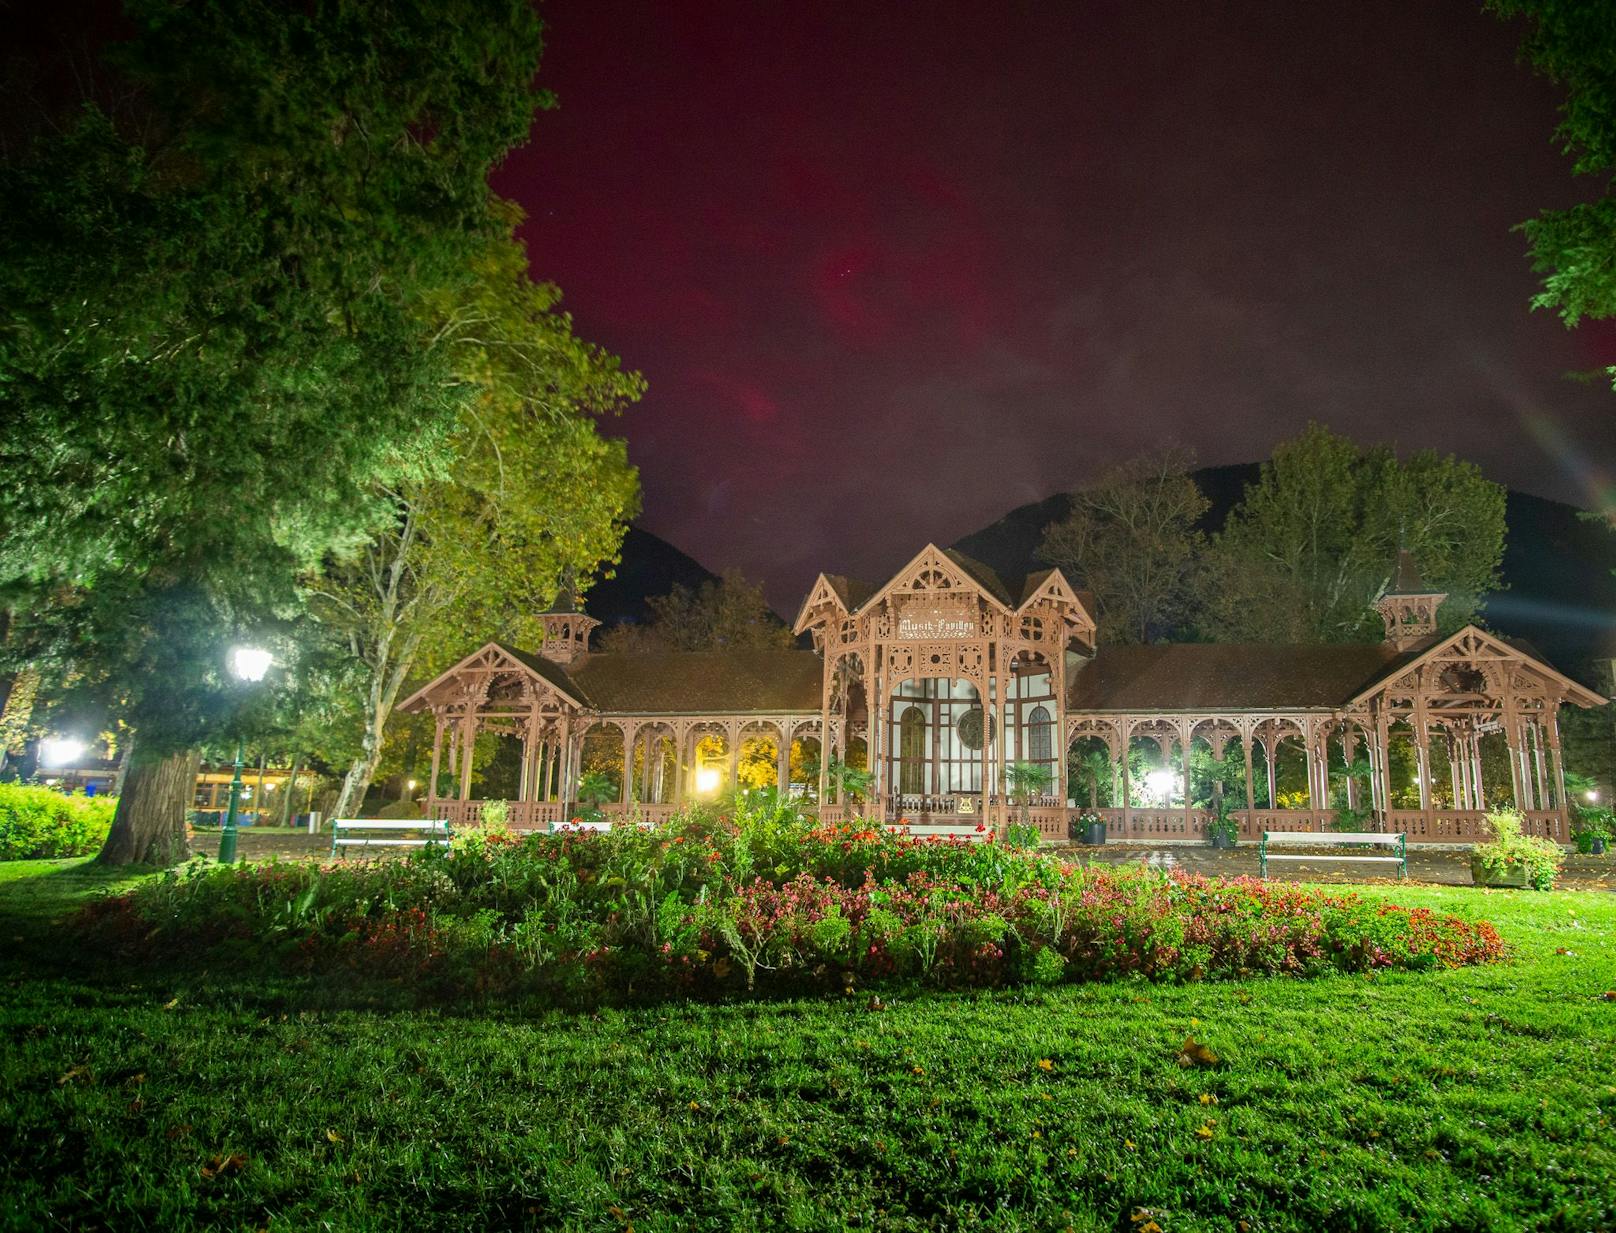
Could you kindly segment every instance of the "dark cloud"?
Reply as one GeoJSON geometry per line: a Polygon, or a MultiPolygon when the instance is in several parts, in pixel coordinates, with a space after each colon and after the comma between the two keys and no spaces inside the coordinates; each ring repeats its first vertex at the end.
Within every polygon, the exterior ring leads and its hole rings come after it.
{"type": "Polygon", "coordinates": [[[581,330],[648,375],[651,393],[623,424],[646,485],[645,523],[713,567],[737,563],[789,607],[817,568],[876,575],[906,559],[920,540],[956,538],[1020,502],[1072,487],[1103,465],[1166,438],[1191,443],[1208,463],[1250,460],[1315,418],[1366,440],[1457,450],[1509,485],[1563,500],[1594,502],[1616,459],[1610,391],[1563,376],[1610,361],[1616,332],[1599,326],[1571,333],[1525,306],[1535,286],[1513,224],[1580,191],[1551,145],[1555,95],[1515,62],[1516,33],[1464,4],[1106,4],[1023,6],[792,5],[552,0],[546,79],[562,100],[496,182],[527,206],[534,271],[561,284],[581,330]]]}

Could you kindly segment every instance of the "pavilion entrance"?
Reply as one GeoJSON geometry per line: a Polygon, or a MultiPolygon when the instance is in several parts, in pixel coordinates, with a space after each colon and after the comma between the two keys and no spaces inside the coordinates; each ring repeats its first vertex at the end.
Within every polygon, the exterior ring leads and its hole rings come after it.
{"type": "Polygon", "coordinates": [[[977,812],[986,771],[987,747],[997,726],[985,716],[979,692],[971,682],[957,678],[923,678],[900,681],[888,699],[887,730],[890,736],[881,795],[891,801],[892,810],[903,816],[977,812]]]}

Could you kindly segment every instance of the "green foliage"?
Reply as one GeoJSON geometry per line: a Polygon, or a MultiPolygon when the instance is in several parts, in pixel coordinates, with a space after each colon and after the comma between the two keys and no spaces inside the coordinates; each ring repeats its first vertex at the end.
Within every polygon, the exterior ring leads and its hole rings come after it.
{"type": "Polygon", "coordinates": [[[191,954],[218,963],[278,961],[317,975],[403,980],[428,997],[474,989],[569,1002],[744,988],[783,991],[867,984],[963,986],[1141,977],[1164,982],[1265,973],[1298,975],[1462,965],[1499,958],[1502,947],[1491,927],[1255,881],[1226,882],[1145,870],[1089,871],[1014,845],[917,840],[862,823],[820,827],[775,805],[731,819],[700,809],[652,832],[625,826],[604,834],[511,836],[489,826],[397,861],[332,867],[269,865],[250,870],[189,867],[87,910],[79,925],[86,939],[139,964],[191,954]]]}
{"type": "Polygon", "coordinates": [[[1576,817],[1572,827],[1572,839],[1579,852],[1586,854],[1592,851],[1595,841],[1603,841],[1608,845],[1616,835],[1616,820],[1613,820],[1612,811],[1608,808],[1581,808],[1575,810],[1576,817]]]}
{"type": "Polygon", "coordinates": [[[677,583],[667,595],[650,598],[647,602],[652,618],[646,625],[619,625],[601,635],[601,649],[616,652],[644,652],[674,650],[789,649],[796,643],[792,633],[767,604],[761,584],[751,583],[736,569],[726,569],[717,581],[705,581],[696,590],[677,583]]]}
{"type": "Polygon", "coordinates": [[[1054,779],[1054,772],[1046,764],[1021,761],[1011,763],[1005,767],[1005,780],[1010,795],[1021,802],[1048,791],[1054,779]]]}
{"type": "Polygon", "coordinates": [[[1212,545],[1201,582],[1203,632],[1216,640],[1291,643],[1379,641],[1384,626],[1371,605],[1390,583],[1399,548],[1411,551],[1429,587],[1449,594],[1438,615],[1443,629],[1453,629],[1475,617],[1484,594],[1498,587],[1505,529],[1503,487],[1485,479],[1476,465],[1426,450],[1401,460],[1387,447],[1363,448],[1315,423],[1296,439],[1278,445],[1212,545]]]}
{"type": "Polygon", "coordinates": [[[587,772],[580,777],[577,787],[577,796],[579,801],[592,806],[598,806],[609,801],[617,801],[620,793],[620,780],[608,772],[596,770],[587,772]]]}
{"type": "Polygon", "coordinates": [[[1473,857],[1491,877],[1505,877],[1524,871],[1528,887],[1541,891],[1551,890],[1566,856],[1558,844],[1546,837],[1522,835],[1523,817],[1517,810],[1507,809],[1491,811],[1486,816],[1493,837],[1490,842],[1474,845],[1473,857]]]}
{"type": "Polygon", "coordinates": [[[874,777],[873,773],[863,768],[851,765],[840,756],[832,755],[827,767],[827,783],[835,800],[841,804],[858,803],[867,799],[874,777]]]}
{"type": "Polygon", "coordinates": [[[298,612],[297,572],[331,551],[352,548],[389,516],[389,487],[437,473],[456,420],[475,395],[433,334],[440,304],[474,293],[480,274],[475,259],[490,230],[486,173],[511,145],[525,139],[534,107],[548,101],[532,87],[541,41],[532,7],[512,0],[500,10],[468,0],[390,5],[384,21],[367,5],[175,4],[143,0],[125,7],[132,37],[108,46],[120,109],[110,114],[94,104],[35,125],[38,137],[0,167],[0,248],[13,255],[0,270],[0,372],[6,373],[6,414],[0,421],[0,583],[27,613],[21,647],[133,721],[143,758],[181,748],[245,715],[217,698],[223,649],[243,631],[265,638],[298,612]]]}
{"type": "Polygon", "coordinates": [[[0,782],[0,861],[81,856],[97,851],[106,838],[116,805],[115,797],[88,797],[79,792],[68,796],[49,787],[0,782]]]}
{"type": "MultiPolygon", "coordinates": [[[[1559,210],[1547,210],[1520,226],[1529,243],[1533,270],[1544,275],[1543,288],[1532,302],[1533,307],[1555,309],[1569,328],[1585,317],[1604,319],[1616,315],[1616,199],[1610,195],[1610,176],[1616,169],[1616,29],[1606,5],[1575,0],[1488,0],[1487,7],[1504,19],[1525,19],[1522,54],[1538,71],[1565,91],[1554,137],[1562,152],[1571,157],[1575,174],[1602,177],[1601,190],[1593,198],[1559,210]]],[[[1616,367],[1606,367],[1606,373],[1616,380],[1616,367]]]]}
{"type": "Polygon", "coordinates": [[[1068,517],[1045,528],[1037,557],[1061,569],[1069,581],[1094,593],[1099,610],[1095,615],[1101,639],[1117,642],[1148,642],[1172,633],[1190,612],[1193,580],[1205,537],[1195,527],[1210,505],[1189,474],[1195,465],[1192,453],[1170,447],[1109,468],[1090,486],[1072,494],[1068,517]]]}

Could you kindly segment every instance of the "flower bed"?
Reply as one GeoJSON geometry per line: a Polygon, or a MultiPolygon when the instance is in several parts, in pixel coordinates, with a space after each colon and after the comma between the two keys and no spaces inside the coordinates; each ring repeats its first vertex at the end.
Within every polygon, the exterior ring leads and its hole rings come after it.
{"type": "Polygon", "coordinates": [[[856,825],[814,828],[782,813],[735,822],[695,813],[654,832],[482,837],[397,860],[342,865],[272,864],[230,869],[192,868],[86,910],[78,924],[98,941],[136,959],[204,955],[212,962],[276,962],[297,970],[413,981],[425,992],[535,993],[562,1000],[898,985],[956,987],[1137,978],[1172,981],[1268,974],[1299,976],[1485,962],[1500,957],[1503,945],[1493,927],[1371,901],[1244,879],[1224,880],[1130,868],[1098,871],[999,844],[914,839],[856,825]]]}

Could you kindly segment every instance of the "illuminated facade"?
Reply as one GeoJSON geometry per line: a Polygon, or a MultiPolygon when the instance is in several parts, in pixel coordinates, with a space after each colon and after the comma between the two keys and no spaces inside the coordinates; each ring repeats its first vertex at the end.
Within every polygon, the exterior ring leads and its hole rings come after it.
{"type": "Polygon", "coordinates": [[[826,818],[856,815],[914,824],[976,820],[999,829],[1024,813],[1045,839],[1064,839],[1078,816],[1098,813],[1115,839],[1202,839],[1220,801],[1247,838],[1267,829],[1326,830],[1347,810],[1364,825],[1408,832],[1411,842],[1467,842],[1477,837],[1488,805],[1518,803],[1531,831],[1566,841],[1569,832],[1558,724],[1559,707],[1605,702],[1524,647],[1472,626],[1439,636],[1435,619],[1442,596],[1423,587],[1406,556],[1379,607],[1387,626],[1382,644],[1302,647],[1204,644],[1098,647],[1092,601],[1052,569],[1010,583],[961,553],[928,546],[881,588],[821,574],[798,613],[794,631],[812,638],[814,650],[592,654],[588,642],[596,621],[578,612],[548,613],[542,655],[490,642],[413,694],[402,706],[436,718],[428,812],[464,824],[481,813],[468,751],[479,733],[499,733],[521,749],[507,815],[517,829],[553,825],[573,815],[585,759],[616,771],[605,812],[655,823],[688,801],[738,782],[743,765],[814,802],[826,818]],[[873,777],[867,801],[839,801],[835,765],[866,766],[873,777]],[[809,764],[818,775],[793,782],[792,767],[809,764]],[[1048,786],[1012,793],[1015,778],[1048,786]]]}

